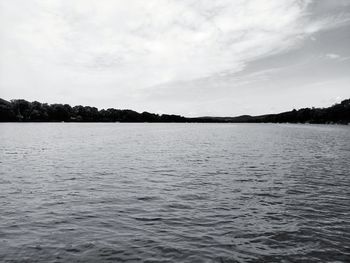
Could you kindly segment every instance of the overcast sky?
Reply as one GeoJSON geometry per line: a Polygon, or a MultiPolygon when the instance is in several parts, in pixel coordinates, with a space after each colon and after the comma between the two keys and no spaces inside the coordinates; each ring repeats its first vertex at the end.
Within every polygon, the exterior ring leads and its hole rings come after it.
{"type": "Polygon", "coordinates": [[[0,97],[7,99],[21,98],[51,103],[63,103],[88,105],[100,108],[123,108],[160,113],[170,113],[192,116],[214,115],[221,116],[273,113],[309,106],[324,107],[350,97],[350,0],[319,0],[315,1],[289,0],[124,0],[0,0],[0,97]]]}

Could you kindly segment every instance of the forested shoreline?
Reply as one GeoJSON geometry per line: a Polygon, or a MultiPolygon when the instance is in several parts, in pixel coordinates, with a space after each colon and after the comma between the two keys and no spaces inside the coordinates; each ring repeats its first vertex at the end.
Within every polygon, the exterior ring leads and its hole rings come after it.
{"type": "Polygon", "coordinates": [[[111,108],[99,110],[95,107],[78,105],[73,107],[67,104],[53,104],[41,103],[36,101],[30,102],[23,99],[17,99],[9,101],[0,98],[0,121],[3,122],[204,122],[235,123],[293,123],[346,124],[350,124],[350,99],[344,100],[340,103],[334,105],[327,108],[304,108],[281,113],[256,116],[245,115],[236,117],[204,117],[190,118],[178,115],[166,114],[161,115],[147,112],[139,113],[135,111],[127,109],[117,109],[111,108]]]}

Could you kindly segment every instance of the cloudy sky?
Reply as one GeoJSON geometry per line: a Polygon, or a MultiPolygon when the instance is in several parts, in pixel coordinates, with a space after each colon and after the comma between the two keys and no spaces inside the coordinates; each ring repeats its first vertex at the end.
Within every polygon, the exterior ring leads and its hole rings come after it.
{"type": "Polygon", "coordinates": [[[0,0],[0,97],[7,99],[22,98],[32,101],[89,105],[101,108],[129,108],[139,111],[147,111],[159,113],[172,113],[190,116],[208,115],[229,116],[278,112],[309,106],[323,107],[350,97],[350,0],[263,0],[71,0],[0,0]]]}

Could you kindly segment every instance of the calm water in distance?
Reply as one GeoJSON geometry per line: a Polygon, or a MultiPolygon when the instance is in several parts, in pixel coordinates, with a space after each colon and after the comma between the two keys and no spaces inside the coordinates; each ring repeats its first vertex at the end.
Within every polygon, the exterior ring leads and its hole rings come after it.
{"type": "Polygon", "coordinates": [[[0,262],[253,262],[350,262],[350,126],[267,124],[196,124],[46,123],[1,123],[0,131],[0,262]]]}

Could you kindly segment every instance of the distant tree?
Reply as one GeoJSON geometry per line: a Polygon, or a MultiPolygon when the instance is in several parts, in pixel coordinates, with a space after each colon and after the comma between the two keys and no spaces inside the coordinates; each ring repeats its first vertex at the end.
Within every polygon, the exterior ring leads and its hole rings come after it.
{"type": "Polygon", "coordinates": [[[50,120],[57,121],[69,121],[72,113],[72,107],[67,104],[51,104],[49,108],[49,114],[50,120]]]}
{"type": "Polygon", "coordinates": [[[15,100],[11,100],[12,107],[14,112],[16,116],[16,120],[19,121],[24,121],[28,120],[31,112],[31,103],[23,99],[19,99],[15,100]]]}
{"type": "Polygon", "coordinates": [[[143,122],[159,122],[160,117],[158,116],[160,115],[150,113],[148,112],[142,112],[140,117],[143,122]]]}
{"type": "Polygon", "coordinates": [[[11,103],[5,100],[1,99],[0,100],[0,121],[4,122],[11,121],[15,121],[16,119],[16,115],[14,111],[11,103]]]}

